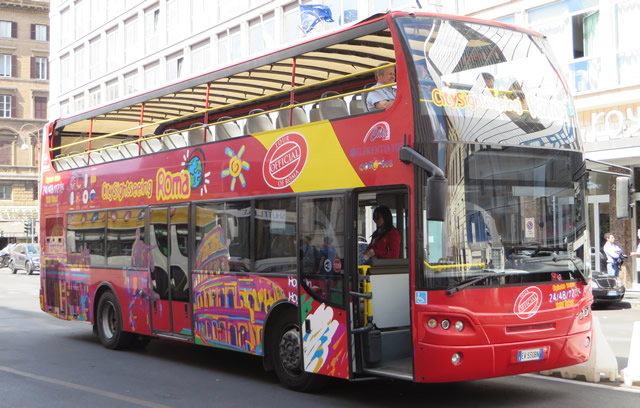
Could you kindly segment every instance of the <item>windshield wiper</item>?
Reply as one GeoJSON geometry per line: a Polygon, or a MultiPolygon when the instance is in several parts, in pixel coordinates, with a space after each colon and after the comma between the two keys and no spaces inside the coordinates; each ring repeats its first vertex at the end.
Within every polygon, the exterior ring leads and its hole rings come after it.
{"type": "MultiPolygon", "coordinates": [[[[573,264],[577,277],[585,284],[587,284],[587,280],[585,276],[577,265],[575,261],[576,257],[564,256],[559,256],[555,255],[550,258],[546,259],[527,260],[527,263],[541,263],[551,261],[555,263],[562,261],[569,261],[573,264]]],[[[570,274],[571,273],[574,272],[570,270],[570,274]]]]}
{"type": "Polygon", "coordinates": [[[450,296],[454,295],[457,292],[475,284],[490,278],[506,276],[506,272],[496,272],[496,273],[481,275],[467,280],[458,285],[453,287],[446,290],[446,294],[450,296]]]}

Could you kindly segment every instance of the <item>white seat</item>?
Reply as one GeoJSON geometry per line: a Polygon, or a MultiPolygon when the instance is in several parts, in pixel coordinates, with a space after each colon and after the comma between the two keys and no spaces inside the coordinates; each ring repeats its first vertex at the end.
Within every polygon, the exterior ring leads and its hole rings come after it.
{"type": "Polygon", "coordinates": [[[134,139],[130,139],[126,140],[123,140],[119,146],[118,147],[119,150],[123,157],[127,158],[131,157],[135,157],[139,155],[139,151],[138,144],[133,142],[134,139]]]}
{"type": "Polygon", "coordinates": [[[108,148],[102,151],[102,156],[105,161],[110,161],[119,160],[123,158],[123,157],[118,148],[118,147],[111,144],[105,144],[104,147],[108,147],[108,148]]]}
{"type": "Polygon", "coordinates": [[[217,122],[228,121],[224,123],[219,123],[215,124],[215,141],[223,140],[234,137],[241,136],[242,134],[239,126],[233,121],[229,121],[233,118],[229,117],[220,117],[217,122]]]}
{"type": "Polygon", "coordinates": [[[162,142],[167,150],[179,148],[187,146],[187,141],[184,135],[180,132],[174,129],[170,129],[164,132],[166,135],[162,137],[162,142]]]}
{"type": "Polygon", "coordinates": [[[190,126],[190,128],[187,132],[187,137],[188,145],[194,145],[201,144],[207,142],[212,141],[212,137],[209,128],[205,124],[201,123],[195,123],[190,126]]]}
{"type": "Polygon", "coordinates": [[[69,163],[67,158],[63,155],[58,155],[54,157],[57,159],[54,163],[54,166],[58,171],[67,170],[71,168],[70,163],[69,163]]]}
{"type": "Polygon", "coordinates": [[[320,111],[317,103],[315,104],[314,104],[310,110],[309,115],[310,122],[314,122],[322,120],[321,119],[320,115],[320,111]]]}
{"type": "Polygon", "coordinates": [[[67,159],[72,167],[83,167],[87,165],[87,162],[86,153],[82,153],[73,151],[75,152],[70,152],[69,155],[68,159],[67,159]]]}
{"type": "Polygon", "coordinates": [[[357,94],[359,95],[354,95],[349,104],[349,111],[351,115],[354,115],[362,113],[367,112],[366,103],[363,94],[357,94]]]}
{"type": "MultiPolygon", "coordinates": [[[[245,126],[245,134],[251,134],[273,130],[274,128],[273,124],[270,118],[265,114],[247,118],[245,126]]],[[[250,110],[249,115],[257,114],[265,111],[261,109],[255,109],[251,111],[250,110]]]]}
{"type": "MultiPolygon", "coordinates": [[[[319,101],[320,118],[323,120],[328,120],[346,116],[348,116],[349,112],[345,101],[341,98],[330,99],[332,100],[319,101]]],[[[322,94],[321,98],[325,98],[339,95],[339,93],[334,91],[330,91],[322,94]]]]}
{"type": "Polygon", "coordinates": [[[295,107],[293,108],[280,111],[277,118],[276,125],[278,129],[286,127],[298,125],[308,123],[306,115],[303,109],[299,107],[295,107]]]}
{"type": "MultiPolygon", "coordinates": [[[[149,154],[164,150],[164,147],[161,141],[157,138],[153,138],[149,139],[143,140],[141,142],[142,153],[149,154]]],[[[145,138],[154,136],[154,134],[149,134],[144,136],[145,138]]]]}
{"type": "Polygon", "coordinates": [[[89,164],[92,165],[103,163],[104,163],[104,159],[102,156],[102,152],[98,151],[93,151],[89,153],[89,164]]]}

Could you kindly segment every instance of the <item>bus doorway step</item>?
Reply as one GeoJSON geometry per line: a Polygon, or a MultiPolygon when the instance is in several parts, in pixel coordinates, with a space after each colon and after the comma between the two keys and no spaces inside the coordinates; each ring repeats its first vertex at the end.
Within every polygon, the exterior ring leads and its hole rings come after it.
{"type": "Polygon", "coordinates": [[[363,372],[374,375],[388,377],[397,379],[413,381],[413,369],[411,356],[401,359],[388,361],[381,364],[374,368],[367,368],[363,369],[363,372]]]}

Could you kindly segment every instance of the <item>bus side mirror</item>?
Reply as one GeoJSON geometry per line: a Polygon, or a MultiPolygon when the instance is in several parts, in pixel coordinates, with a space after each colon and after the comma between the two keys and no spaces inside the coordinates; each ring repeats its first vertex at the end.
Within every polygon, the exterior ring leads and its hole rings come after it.
{"type": "Polygon", "coordinates": [[[616,215],[618,219],[627,218],[631,218],[632,214],[631,208],[633,207],[632,194],[634,190],[629,177],[616,177],[616,215]]]}
{"type": "Polygon", "coordinates": [[[435,175],[427,179],[426,199],[427,207],[427,219],[430,221],[445,221],[447,210],[446,203],[448,195],[448,182],[446,178],[438,175],[435,175]]]}

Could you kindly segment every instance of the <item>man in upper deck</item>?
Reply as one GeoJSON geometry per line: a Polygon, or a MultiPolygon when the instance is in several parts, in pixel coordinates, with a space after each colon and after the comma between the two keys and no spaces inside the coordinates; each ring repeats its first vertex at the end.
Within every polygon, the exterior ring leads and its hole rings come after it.
{"type": "MultiPolygon", "coordinates": [[[[396,91],[395,87],[388,87],[372,91],[367,94],[366,103],[368,111],[381,110],[386,109],[392,105],[396,95],[396,91]]],[[[386,67],[388,68],[381,69],[375,72],[375,76],[377,81],[375,87],[394,83],[396,80],[395,71],[395,67],[386,67]]],[[[387,65],[386,63],[381,65],[387,65]]]]}

